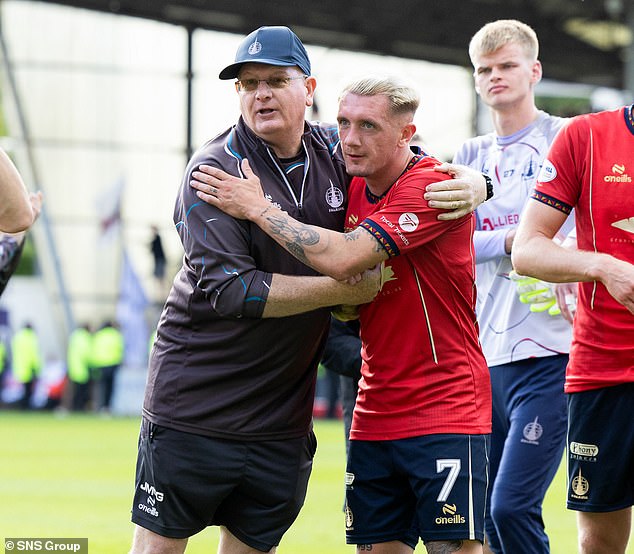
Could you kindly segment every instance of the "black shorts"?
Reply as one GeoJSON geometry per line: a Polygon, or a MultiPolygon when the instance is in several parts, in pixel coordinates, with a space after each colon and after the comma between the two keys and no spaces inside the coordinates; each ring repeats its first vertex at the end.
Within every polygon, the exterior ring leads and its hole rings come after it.
{"type": "Polygon", "coordinates": [[[567,508],[574,510],[588,512],[606,512],[620,510],[634,505],[634,427],[632,423],[634,400],[634,383],[626,384],[568,394],[568,489],[567,508]]]}
{"type": "Polygon", "coordinates": [[[251,547],[266,552],[277,544],[296,518],[304,502],[313,459],[316,449],[316,439],[312,431],[305,437],[287,440],[242,442],[209,437],[178,431],[153,424],[144,419],[140,432],[132,522],[163,536],[173,538],[188,538],[210,525],[223,525],[240,540],[251,547]]]}
{"type": "Polygon", "coordinates": [[[438,434],[390,441],[351,441],[346,476],[346,537],[348,544],[373,544],[399,540],[414,549],[420,537],[423,541],[484,540],[484,519],[488,478],[488,463],[489,435],[438,434]]]}

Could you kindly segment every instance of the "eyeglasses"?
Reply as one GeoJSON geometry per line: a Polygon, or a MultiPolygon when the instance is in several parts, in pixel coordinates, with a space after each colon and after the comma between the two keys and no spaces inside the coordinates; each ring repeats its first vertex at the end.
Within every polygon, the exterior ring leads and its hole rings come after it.
{"type": "Polygon", "coordinates": [[[257,79],[253,78],[245,79],[239,79],[235,81],[235,87],[238,92],[252,92],[257,90],[260,82],[264,82],[270,89],[283,89],[289,87],[292,80],[308,78],[306,74],[301,76],[291,77],[272,77],[268,79],[257,79]]]}

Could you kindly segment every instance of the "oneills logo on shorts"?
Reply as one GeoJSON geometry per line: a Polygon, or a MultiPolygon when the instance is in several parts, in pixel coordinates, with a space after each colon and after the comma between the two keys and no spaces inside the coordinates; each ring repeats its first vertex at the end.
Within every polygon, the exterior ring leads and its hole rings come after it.
{"type": "Polygon", "coordinates": [[[153,485],[150,485],[146,480],[139,488],[148,494],[145,504],[140,502],[138,505],[138,509],[143,511],[152,516],[157,517],[160,515],[156,507],[156,502],[162,502],[164,498],[164,493],[157,491],[153,485]]]}
{"type": "Polygon", "coordinates": [[[438,525],[443,525],[464,524],[466,520],[463,516],[457,513],[457,506],[454,504],[449,504],[445,503],[442,507],[443,516],[436,517],[435,522],[438,525]]]}

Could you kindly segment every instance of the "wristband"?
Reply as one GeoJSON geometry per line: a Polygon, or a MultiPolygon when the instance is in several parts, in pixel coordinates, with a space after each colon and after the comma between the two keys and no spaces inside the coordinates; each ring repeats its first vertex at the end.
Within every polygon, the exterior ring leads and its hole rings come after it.
{"type": "Polygon", "coordinates": [[[489,200],[490,199],[494,196],[494,192],[492,180],[488,175],[484,174],[482,174],[485,180],[486,188],[486,196],[485,201],[489,200]]]}

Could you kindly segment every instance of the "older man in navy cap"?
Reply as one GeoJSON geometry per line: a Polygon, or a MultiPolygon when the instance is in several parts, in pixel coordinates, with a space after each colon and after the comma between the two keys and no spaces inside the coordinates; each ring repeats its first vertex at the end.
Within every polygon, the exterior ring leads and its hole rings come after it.
{"type": "Polygon", "coordinates": [[[340,153],[336,127],[305,122],[305,109],[312,104],[316,85],[306,50],[296,35],[286,27],[260,27],[240,43],[234,63],[221,71],[220,79],[234,79],[242,113],[239,122],[203,146],[190,160],[176,200],[174,220],[184,248],[183,266],[175,279],[160,320],[150,360],[139,445],[132,519],[136,526],[132,553],[184,553],[188,538],[210,525],[220,525],[219,554],[272,553],[298,514],[305,496],[317,442],[312,430],[312,409],[317,367],[327,335],[330,306],[369,303],[379,290],[379,271],[367,271],[355,286],[322,276],[287,253],[253,223],[231,217],[199,199],[190,184],[192,173],[204,164],[219,168],[231,175],[243,177],[241,162],[247,157],[268,199],[299,221],[342,231],[349,179],[340,153]]]}
{"type": "Polygon", "coordinates": [[[175,279],[162,314],[150,359],[138,453],[136,487],[131,519],[137,526],[131,552],[171,553],[184,551],[188,538],[210,525],[220,525],[220,554],[273,552],[303,504],[316,446],[311,424],[316,370],[327,334],[330,305],[371,302],[379,287],[379,273],[370,272],[354,287],[323,276],[299,262],[250,222],[237,220],[198,199],[190,185],[191,173],[204,163],[241,176],[241,160],[247,157],[260,177],[266,194],[294,217],[332,229],[343,229],[348,178],[337,144],[336,127],[305,123],[305,108],[312,105],[316,83],[305,48],[295,34],[287,27],[263,27],[248,35],[240,45],[234,62],[219,73],[222,79],[234,79],[242,113],[239,122],[200,148],[189,162],[176,202],[174,220],[184,248],[183,266],[175,279]]]}

